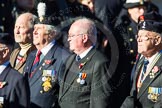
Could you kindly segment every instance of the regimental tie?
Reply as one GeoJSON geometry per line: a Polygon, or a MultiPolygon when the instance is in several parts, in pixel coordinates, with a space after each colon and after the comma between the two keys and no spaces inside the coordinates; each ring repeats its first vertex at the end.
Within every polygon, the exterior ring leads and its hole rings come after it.
{"type": "Polygon", "coordinates": [[[140,82],[143,83],[145,75],[147,68],[148,63],[149,65],[149,61],[146,59],[144,59],[143,66],[142,74],[141,75],[140,82]]]}
{"type": "Polygon", "coordinates": [[[40,57],[42,53],[39,49],[37,53],[37,54],[33,63],[32,70],[30,76],[31,78],[35,72],[38,65],[40,61],[40,57]]]}

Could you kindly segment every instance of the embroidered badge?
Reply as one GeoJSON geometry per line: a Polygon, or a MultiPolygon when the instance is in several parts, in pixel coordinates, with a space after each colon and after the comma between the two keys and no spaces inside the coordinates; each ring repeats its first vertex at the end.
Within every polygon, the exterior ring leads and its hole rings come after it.
{"type": "Polygon", "coordinates": [[[144,30],[146,27],[146,22],[144,20],[142,27],[144,30]]]}

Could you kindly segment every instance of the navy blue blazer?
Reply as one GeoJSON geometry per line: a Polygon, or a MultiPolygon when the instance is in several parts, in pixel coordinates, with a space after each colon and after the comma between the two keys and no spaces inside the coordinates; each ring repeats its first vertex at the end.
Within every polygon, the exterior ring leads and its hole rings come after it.
{"type": "MultiPolygon", "coordinates": [[[[68,51],[61,47],[57,45],[54,45],[44,57],[39,64],[37,68],[35,73],[29,80],[31,95],[31,108],[55,108],[58,106],[57,103],[59,86],[58,82],[60,79],[62,75],[62,73],[60,73],[64,66],[64,63],[67,58],[70,54],[68,51]],[[49,74],[49,81],[46,82],[45,80],[48,77],[44,76],[45,72],[46,71],[55,73],[55,75],[49,74]],[[50,86],[48,90],[47,84],[48,85],[50,86]]],[[[24,72],[29,74],[30,75],[31,73],[32,65],[34,61],[36,55],[36,51],[34,51],[30,53],[27,59],[26,65],[24,69],[24,72]]]]}
{"type": "Polygon", "coordinates": [[[4,102],[4,104],[3,108],[29,108],[30,102],[30,93],[28,80],[21,74],[17,71],[14,68],[13,70],[9,64],[5,69],[0,75],[0,82],[3,83],[1,82],[6,82],[3,87],[0,87],[0,96],[1,100],[3,98],[4,100],[3,102],[1,101],[3,104],[4,102]]]}

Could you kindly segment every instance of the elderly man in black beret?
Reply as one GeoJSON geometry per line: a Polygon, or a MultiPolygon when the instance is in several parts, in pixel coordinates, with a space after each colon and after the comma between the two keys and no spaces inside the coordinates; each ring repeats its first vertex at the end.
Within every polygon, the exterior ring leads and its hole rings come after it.
{"type": "Polygon", "coordinates": [[[45,13],[46,5],[45,3],[39,3],[38,6],[39,18],[35,25],[34,24],[33,39],[33,43],[36,47],[37,50],[29,54],[29,55],[26,61],[26,65],[24,68],[24,72],[29,74],[29,81],[31,93],[31,104],[30,108],[57,108],[57,101],[59,89],[58,79],[63,75],[61,74],[64,64],[65,60],[66,60],[70,53],[66,50],[57,44],[56,39],[58,32],[58,31],[54,25],[52,25],[53,20],[48,17],[45,17],[45,13]]]}
{"type": "Polygon", "coordinates": [[[28,80],[22,75],[17,71],[12,68],[9,62],[10,55],[12,50],[12,46],[14,45],[14,41],[8,33],[0,33],[0,108],[29,108],[30,98],[30,96],[28,80]]]}
{"type": "Polygon", "coordinates": [[[152,108],[157,101],[159,96],[162,92],[162,76],[161,72],[162,72],[161,68],[162,64],[162,17],[158,14],[153,12],[145,15],[143,15],[139,17],[137,41],[138,45],[138,53],[142,55],[139,59],[135,66],[136,66],[134,70],[134,76],[133,85],[131,91],[130,96],[128,96],[122,105],[121,108],[152,108]]]}

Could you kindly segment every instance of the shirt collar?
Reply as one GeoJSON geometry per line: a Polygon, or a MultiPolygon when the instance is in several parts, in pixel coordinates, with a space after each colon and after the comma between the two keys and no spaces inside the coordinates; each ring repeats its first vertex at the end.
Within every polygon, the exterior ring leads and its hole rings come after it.
{"type": "Polygon", "coordinates": [[[155,53],[154,55],[147,59],[149,62],[150,64],[158,54],[159,52],[155,53]]]}
{"type": "Polygon", "coordinates": [[[5,62],[4,64],[0,65],[0,75],[8,65],[9,63],[9,61],[5,62]]]}
{"type": "Polygon", "coordinates": [[[84,58],[93,47],[92,45],[91,47],[90,47],[82,53],[79,55],[81,59],[84,58]]]}
{"type": "Polygon", "coordinates": [[[54,40],[51,42],[46,46],[42,49],[41,50],[42,54],[45,56],[52,47],[54,44],[55,46],[55,40],[54,40]]]}

